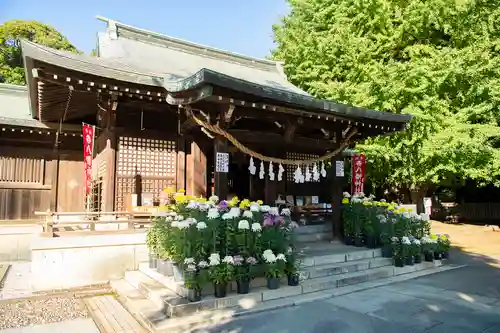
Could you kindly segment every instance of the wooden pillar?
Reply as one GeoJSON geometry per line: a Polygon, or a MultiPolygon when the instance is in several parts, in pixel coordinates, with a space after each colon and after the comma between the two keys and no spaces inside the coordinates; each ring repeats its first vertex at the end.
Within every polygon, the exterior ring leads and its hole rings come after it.
{"type": "Polygon", "coordinates": [[[59,168],[60,164],[59,157],[59,130],[56,134],[55,142],[53,148],[51,166],[52,166],[51,185],[50,206],[50,211],[54,212],[58,212],[58,199],[59,177],[59,168]]]}
{"type": "Polygon", "coordinates": [[[221,201],[227,199],[228,193],[228,177],[227,173],[223,172],[216,172],[217,157],[217,153],[227,153],[227,141],[225,138],[217,137],[213,140],[214,146],[214,191],[221,201]]]}
{"type": "MultiPolygon", "coordinates": [[[[344,157],[342,151],[333,158],[332,173],[332,184],[331,191],[332,205],[332,209],[333,237],[338,238],[342,237],[342,208],[343,190],[346,181],[345,172],[341,175],[337,173],[338,166],[337,165],[337,161],[344,163],[344,157]]],[[[339,146],[342,139],[341,131],[336,132],[336,141],[339,146]]]]}

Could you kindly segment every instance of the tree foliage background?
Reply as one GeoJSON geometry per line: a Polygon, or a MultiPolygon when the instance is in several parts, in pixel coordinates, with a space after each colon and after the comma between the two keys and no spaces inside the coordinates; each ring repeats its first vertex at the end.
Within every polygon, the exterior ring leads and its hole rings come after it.
{"type": "Polygon", "coordinates": [[[20,85],[25,83],[25,75],[21,50],[20,41],[24,39],[53,48],[79,53],[77,49],[65,37],[51,26],[35,21],[10,20],[3,23],[0,27],[0,82],[20,85]]]}
{"type": "Polygon", "coordinates": [[[434,184],[446,185],[472,178],[480,184],[500,183],[499,125],[500,117],[500,1],[488,0],[288,0],[291,12],[273,27],[276,45],[273,58],[285,61],[285,70],[291,81],[315,96],[369,108],[397,113],[409,113],[415,116],[408,131],[394,135],[367,140],[356,147],[367,154],[370,180],[380,187],[397,187],[407,193],[414,203],[434,184]]]}

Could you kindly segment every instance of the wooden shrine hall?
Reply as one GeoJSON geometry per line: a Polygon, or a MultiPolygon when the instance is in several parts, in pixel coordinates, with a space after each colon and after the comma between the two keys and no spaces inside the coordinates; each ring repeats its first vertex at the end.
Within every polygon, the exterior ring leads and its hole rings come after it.
{"type": "Polygon", "coordinates": [[[96,211],[123,211],[135,206],[157,206],[162,190],[170,186],[185,189],[188,194],[207,197],[215,193],[221,198],[236,195],[241,198],[260,199],[271,204],[279,199],[297,206],[327,207],[335,212],[345,186],[345,178],[335,171],[335,160],[344,160],[343,151],[357,141],[368,137],[404,130],[412,116],[371,110],[315,98],[288,82],[279,62],[257,59],[177,39],[103,18],[99,18],[107,23],[107,29],[97,35],[97,57],[60,51],[25,41],[21,44],[26,69],[29,104],[32,120],[29,124],[2,120],[0,189],[5,197],[9,195],[4,189],[22,188],[23,212],[14,214],[4,205],[0,219],[31,218],[34,211],[85,211],[83,152],[81,132],[82,123],[95,125],[95,134],[92,168],[92,209],[96,211]],[[22,164],[28,158],[38,161],[31,173],[39,176],[27,179],[9,169],[22,164]],[[43,135],[31,129],[34,122],[43,128],[43,135]],[[35,199],[31,191],[46,190],[35,199]]]}

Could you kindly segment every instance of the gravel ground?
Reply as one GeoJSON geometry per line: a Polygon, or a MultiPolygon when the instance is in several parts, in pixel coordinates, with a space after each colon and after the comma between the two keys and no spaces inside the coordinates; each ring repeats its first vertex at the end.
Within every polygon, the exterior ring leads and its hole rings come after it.
{"type": "Polygon", "coordinates": [[[53,297],[46,299],[23,300],[21,301],[0,302],[0,329],[19,327],[24,327],[36,324],[52,323],[79,318],[86,318],[88,313],[82,300],[74,297],[53,297]]]}

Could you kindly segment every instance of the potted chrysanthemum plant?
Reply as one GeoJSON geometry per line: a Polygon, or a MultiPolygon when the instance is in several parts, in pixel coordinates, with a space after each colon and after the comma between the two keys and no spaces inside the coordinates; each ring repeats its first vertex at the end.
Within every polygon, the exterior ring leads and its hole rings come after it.
{"type": "Polygon", "coordinates": [[[290,247],[287,252],[286,256],[285,271],[286,276],[287,274],[288,285],[291,286],[296,286],[299,284],[300,278],[299,274],[300,264],[299,260],[297,260],[297,255],[295,251],[290,247]]]}
{"type": "Polygon", "coordinates": [[[445,259],[449,258],[449,250],[451,246],[451,243],[448,235],[439,235],[437,238],[437,249],[436,253],[440,254],[438,255],[435,254],[435,259],[439,260],[440,259],[445,259]]]}
{"type": "Polygon", "coordinates": [[[394,265],[397,267],[403,267],[405,264],[405,256],[403,244],[399,238],[394,236],[392,239],[393,253],[393,257],[394,265]]]}
{"type": "Polygon", "coordinates": [[[232,256],[226,256],[221,260],[219,253],[212,253],[209,258],[209,277],[214,285],[214,296],[217,298],[221,298],[226,296],[228,283],[231,282],[234,276],[234,260],[232,256]]]}
{"type": "Polygon", "coordinates": [[[258,262],[256,258],[250,256],[245,258],[246,257],[239,255],[233,256],[234,266],[234,280],[236,280],[237,286],[237,294],[246,294],[249,292],[251,280],[256,276],[258,265],[257,267],[258,262]]]}
{"type": "Polygon", "coordinates": [[[402,243],[405,265],[410,265],[408,266],[414,265],[414,256],[412,242],[412,238],[405,236],[401,238],[401,243],[402,243]]]}
{"type": "Polygon", "coordinates": [[[265,273],[267,280],[267,285],[268,289],[278,289],[280,285],[280,279],[282,275],[283,275],[285,271],[286,259],[285,255],[281,253],[275,255],[272,250],[268,249],[263,252],[262,256],[264,260],[264,267],[265,273]]]}
{"type": "Polygon", "coordinates": [[[427,236],[423,236],[421,240],[422,248],[424,255],[424,257],[425,261],[432,262],[434,259],[434,252],[436,251],[437,245],[437,240],[431,238],[427,236]]]}
{"type": "Polygon", "coordinates": [[[185,286],[188,290],[187,297],[190,302],[196,302],[201,300],[202,288],[207,280],[207,272],[205,268],[209,265],[206,261],[199,261],[198,266],[193,258],[186,258],[185,263],[184,279],[185,286]]]}
{"type": "Polygon", "coordinates": [[[422,251],[421,242],[420,240],[415,238],[415,239],[412,240],[412,250],[414,258],[414,263],[416,263],[417,264],[422,262],[422,251]]]}

